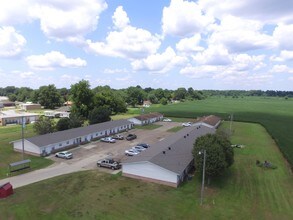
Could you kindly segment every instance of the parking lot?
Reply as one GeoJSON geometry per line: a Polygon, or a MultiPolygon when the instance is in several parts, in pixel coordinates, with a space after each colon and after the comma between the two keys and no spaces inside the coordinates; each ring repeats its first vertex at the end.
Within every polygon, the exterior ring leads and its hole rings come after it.
{"type": "MultiPolygon", "coordinates": [[[[155,143],[163,139],[169,135],[174,133],[166,131],[177,126],[181,126],[181,123],[173,122],[157,122],[156,124],[162,126],[153,130],[141,129],[133,129],[126,132],[120,133],[125,137],[128,133],[132,133],[137,135],[137,139],[131,141],[123,140],[117,140],[116,143],[107,143],[99,141],[92,142],[78,147],[70,150],[73,154],[73,159],[66,160],[59,158],[55,158],[53,154],[49,158],[55,161],[55,164],[61,163],[65,163],[71,165],[82,162],[84,169],[92,169],[97,167],[96,164],[97,160],[109,157],[113,158],[120,161],[126,157],[124,151],[139,143],[146,143],[151,146],[155,143]]],[[[108,169],[99,168],[103,170],[107,170],[108,169]]]]}

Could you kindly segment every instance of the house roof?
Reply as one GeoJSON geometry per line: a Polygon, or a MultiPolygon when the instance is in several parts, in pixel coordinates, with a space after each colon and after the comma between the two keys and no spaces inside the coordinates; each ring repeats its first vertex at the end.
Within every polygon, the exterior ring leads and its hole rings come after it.
{"type": "Polygon", "coordinates": [[[154,112],[156,113],[153,113],[145,114],[134,117],[135,118],[141,121],[142,121],[154,118],[160,117],[164,116],[160,113],[154,112]]]}
{"type": "Polygon", "coordinates": [[[34,144],[39,147],[45,146],[61,142],[80,137],[91,134],[91,133],[100,132],[109,129],[113,129],[116,127],[132,124],[132,123],[124,119],[120,120],[110,121],[102,123],[91,125],[84,127],[75,128],[67,130],[56,132],[28,138],[26,140],[34,144]]]}
{"type": "Polygon", "coordinates": [[[180,130],[180,131],[153,145],[148,149],[133,157],[125,159],[124,164],[133,163],[147,161],[157,165],[173,172],[180,174],[185,170],[188,165],[193,159],[192,153],[193,145],[196,139],[201,136],[211,133],[215,133],[216,130],[203,125],[198,126],[193,126],[184,128],[180,130]]]}
{"type": "Polygon", "coordinates": [[[205,116],[198,118],[195,122],[195,123],[200,122],[202,122],[208,124],[212,126],[216,126],[221,120],[221,118],[217,116],[213,115],[208,115],[210,116],[205,116]]]}
{"type": "Polygon", "coordinates": [[[39,115],[35,113],[18,112],[17,112],[13,110],[9,110],[7,111],[1,111],[0,114],[0,118],[13,118],[20,117],[18,118],[22,117],[37,116],[39,115]]]}

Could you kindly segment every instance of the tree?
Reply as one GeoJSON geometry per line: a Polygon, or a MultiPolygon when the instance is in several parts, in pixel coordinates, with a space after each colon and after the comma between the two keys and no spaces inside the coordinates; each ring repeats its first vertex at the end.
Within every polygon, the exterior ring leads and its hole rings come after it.
{"type": "Polygon", "coordinates": [[[156,104],[158,103],[158,98],[152,93],[148,95],[148,99],[151,103],[156,104]]]}
{"type": "Polygon", "coordinates": [[[70,116],[69,127],[70,128],[77,128],[82,126],[84,121],[85,120],[81,117],[83,116],[78,115],[77,113],[71,112],[69,118],[70,116]]]}
{"type": "Polygon", "coordinates": [[[206,150],[206,167],[205,171],[208,178],[220,175],[224,172],[223,171],[232,165],[234,161],[234,154],[233,149],[231,146],[231,142],[224,136],[217,134],[208,134],[197,138],[193,148],[193,154],[195,162],[195,165],[198,171],[201,171],[203,168],[203,155],[198,153],[202,151],[202,150],[206,150]]]}
{"type": "Polygon", "coordinates": [[[68,118],[62,118],[57,122],[56,127],[57,131],[61,131],[70,129],[70,119],[68,118]]]}
{"type": "Polygon", "coordinates": [[[109,121],[111,120],[110,115],[111,115],[111,111],[105,106],[99,106],[101,107],[94,108],[89,114],[89,124],[94,124],[109,121]]]}
{"type": "Polygon", "coordinates": [[[38,134],[41,135],[54,132],[55,130],[55,122],[49,118],[44,116],[41,116],[38,121],[35,122],[33,126],[34,131],[38,134]]]}
{"type": "Polygon", "coordinates": [[[122,93],[113,90],[108,86],[99,86],[93,89],[93,91],[97,93],[95,94],[94,99],[94,106],[105,106],[107,107],[112,111],[110,112],[115,114],[118,113],[123,113],[127,111],[127,107],[125,102],[122,96],[122,93]]]}
{"type": "Polygon", "coordinates": [[[61,106],[62,100],[61,102],[61,97],[56,88],[55,85],[51,84],[53,85],[43,86],[40,87],[38,93],[37,91],[38,98],[38,102],[47,109],[54,109],[59,106],[61,106]]]}
{"type": "Polygon", "coordinates": [[[160,103],[163,105],[167,105],[168,104],[168,100],[167,99],[163,97],[162,99],[161,97],[160,103]]]}
{"type": "Polygon", "coordinates": [[[178,88],[178,89],[174,91],[174,99],[176,100],[180,100],[185,99],[185,98],[187,94],[187,90],[184,88],[178,88]]]}
{"type": "Polygon", "coordinates": [[[71,111],[86,118],[88,118],[89,113],[93,108],[93,100],[94,94],[90,88],[89,82],[85,80],[83,80],[73,85],[71,85],[71,89],[70,91],[71,95],[71,99],[73,102],[72,110],[71,111]]]}
{"type": "Polygon", "coordinates": [[[142,104],[144,99],[146,95],[144,91],[141,88],[137,87],[131,87],[127,88],[127,97],[126,102],[130,105],[134,107],[137,105],[141,105],[142,104]]]}

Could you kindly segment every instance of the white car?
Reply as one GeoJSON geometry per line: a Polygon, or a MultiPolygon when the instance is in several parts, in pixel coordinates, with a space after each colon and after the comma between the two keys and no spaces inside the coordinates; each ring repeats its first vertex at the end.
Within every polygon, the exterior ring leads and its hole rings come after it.
{"type": "Polygon", "coordinates": [[[100,141],[110,143],[114,143],[117,141],[111,137],[103,137],[105,138],[101,138],[100,141]]]}
{"type": "Polygon", "coordinates": [[[69,159],[73,158],[73,154],[71,152],[65,151],[61,151],[63,152],[57,152],[55,155],[56,157],[65,159],[69,159]]]}
{"type": "Polygon", "coordinates": [[[134,156],[139,154],[140,152],[136,150],[132,149],[129,149],[125,151],[125,155],[130,156],[134,156]]]}
{"type": "Polygon", "coordinates": [[[166,122],[172,122],[172,120],[168,118],[165,118],[161,121],[166,122]]]}
{"type": "Polygon", "coordinates": [[[192,123],[190,122],[184,122],[186,123],[182,123],[183,128],[184,127],[188,127],[192,125],[192,123]]]}
{"type": "Polygon", "coordinates": [[[141,152],[147,149],[141,146],[135,146],[131,148],[139,152],[141,152]]]}

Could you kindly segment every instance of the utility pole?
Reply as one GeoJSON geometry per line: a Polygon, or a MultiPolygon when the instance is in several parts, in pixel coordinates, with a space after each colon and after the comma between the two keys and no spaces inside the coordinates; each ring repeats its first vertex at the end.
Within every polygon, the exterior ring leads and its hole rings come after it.
{"type": "Polygon", "coordinates": [[[232,133],[232,128],[233,116],[233,112],[230,116],[230,136],[232,133]]]}
{"type": "Polygon", "coordinates": [[[204,204],[203,203],[204,190],[205,178],[205,173],[206,157],[206,150],[203,150],[199,153],[203,152],[204,156],[203,154],[204,157],[203,162],[203,170],[202,181],[201,194],[201,198],[200,205],[204,204]]]}
{"type": "Polygon", "coordinates": [[[21,124],[22,130],[22,160],[24,160],[24,134],[25,120],[23,115],[22,120],[22,126],[21,124]]]}

